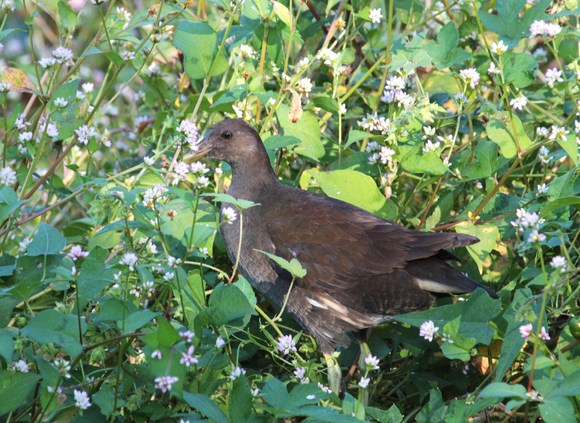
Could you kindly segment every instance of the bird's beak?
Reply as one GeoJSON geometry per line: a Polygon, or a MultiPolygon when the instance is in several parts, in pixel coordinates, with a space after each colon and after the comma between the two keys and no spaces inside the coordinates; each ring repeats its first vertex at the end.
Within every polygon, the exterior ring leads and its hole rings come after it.
{"type": "Polygon", "coordinates": [[[199,142],[197,150],[192,152],[184,157],[184,162],[191,163],[200,159],[206,156],[212,149],[210,141],[209,142],[211,135],[212,131],[211,130],[206,133],[203,139],[199,142]]]}

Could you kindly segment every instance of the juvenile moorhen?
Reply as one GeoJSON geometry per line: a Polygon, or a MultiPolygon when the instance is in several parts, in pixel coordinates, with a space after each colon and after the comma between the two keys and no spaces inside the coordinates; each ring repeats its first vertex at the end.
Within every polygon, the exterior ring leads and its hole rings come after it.
{"type": "Polygon", "coordinates": [[[288,260],[297,259],[308,273],[295,282],[289,294],[286,310],[313,336],[327,359],[337,346],[346,346],[349,342],[348,334],[381,324],[394,315],[428,307],[434,302],[434,294],[470,292],[480,287],[496,298],[494,292],[467,277],[445,262],[455,257],[445,249],[466,246],[480,241],[472,236],[454,233],[430,233],[410,230],[342,201],[281,184],[273,170],[259,134],[248,124],[241,119],[225,119],[212,127],[200,144],[198,154],[229,162],[233,174],[228,194],[235,198],[249,200],[260,205],[243,210],[243,218],[221,226],[221,231],[229,257],[234,263],[239,250],[239,270],[254,287],[281,306],[291,286],[292,276],[262,252],[267,252],[288,260]],[[241,249],[239,249],[240,221],[243,225],[241,249]]]}

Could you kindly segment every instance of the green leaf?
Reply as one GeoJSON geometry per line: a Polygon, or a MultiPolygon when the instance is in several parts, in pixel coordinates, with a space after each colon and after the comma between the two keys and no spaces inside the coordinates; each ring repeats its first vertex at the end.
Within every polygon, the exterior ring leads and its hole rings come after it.
{"type": "Polygon", "coordinates": [[[444,422],[447,409],[447,407],[442,399],[442,395],[439,389],[431,389],[428,403],[420,410],[416,417],[416,421],[419,423],[431,423],[444,422]]]}
{"type": "Polygon", "coordinates": [[[509,112],[497,112],[488,124],[486,129],[489,139],[500,146],[502,155],[507,158],[511,158],[515,157],[517,153],[516,140],[516,134],[520,149],[524,151],[532,144],[531,140],[526,133],[520,120],[516,115],[512,115],[513,121],[513,126],[510,120],[509,112]],[[513,129],[515,126],[515,136],[513,129]]]}
{"type": "Polygon", "coordinates": [[[442,328],[448,322],[460,317],[460,324],[458,335],[465,338],[472,338],[478,343],[487,345],[491,342],[493,335],[493,330],[488,323],[501,312],[501,301],[493,299],[482,289],[476,289],[466,301],[458,302],[454,304],[441,306],[436,308],[424,311],[406,314],[398,315],[394,317],[395,320],[418,328],[426,321],[432,320],[437,327],[442,328]]]}
{"type": "MultiPolygon", "coordinates": [[[[517,357],[525,341],[521,336],[519,332],[519,327],[522,323],[520,311],[531,302],[532,293],[529,288],[516,290],[513,300],[507,310],[504,312],[503,317],[507,322],[507,327],[505,332],[497,366],[495,372],[495,380],[501,381],[506,373],[517,357]]],[[[539,303],[535,303],[536,312],[539,312],[539,303]]]]}
{"type": "Polygon", "coordinates": [[[529,53],[519,53],[507,52],[502,56],[503,72],[505,76],[505,83],[512,83],[517,88],[524,88],[535,82],[534,72],[537,70],[538,66],[536,59],[529,53]]]}
{"type": "Polygon", "coordinates": [[[310,103],[314,106],[322,109],[332,113],[338,113],[338,102],[334,99],[326,95],[317,95],[311,98],[310,103]]]}
{"type": "Polygon", "coordinates": [[[383,423],[400,423],[404,420],[404,415],[399,411],[398,407],[393,403],[387,410],[381,410],[377,408],[367,406],[366,409],[367,415],[374,419],[383,423]]]}
{"type": "Polygon", "coordinates": [[[245,209],[259,205],[259,203],[255,203],[251,201],[242,199],[236,199],[232,196],[227,194],[221,193],[204,193],[201,197],[209,197],[214,199],[214,201],[232,204],[239,209],[245,209]]]}
{"type": "Polygon", "coordinates": [[[66,241],[64,236],[57,230],[51,226],[45,223],[40,223],[36,235],[28,246],[26,255],[31,256],[36,256],[53,254],[57,254],[65,247],[66,241]]]}
{"type": "MultiPolygon", "coordinates": [[[[77,317],[72,315],[66,315],[51,309],[46,309],[35,315],[22,330],[23,335],[39,343],[43,344],[54,343],[61,346],[69,354],[74,357],[82,352],[82,347],[79,341],[79,329],[77,317]]],[[[86,330],[86,322],[81,318],[81,331],[83,334],[86,330]]]]}
{"type": "Polygon", "coordinates": [[[59,137],[66,140],[74,135],[74,130],[80,127],[84,122],[78,109],[78,104],[75,100],[80,81],[79,79],[75,79],[60,86],[56,89],[48,104],[50,109],[53,113],[51,115],[51,121],[57,124],[59,132],[59,137]],[[68,101],[67,107],[59,108],[54,105],[54,101],[58,98],[62,98],[68,101]]]}
{"type": "Polygon", "coordinates": [[[246,379],[245,377],[238,377],[233,381],[233,385],[228,398],[228,413],[232,422],[243,421],[243,422],[247,421],[253,407],[252,400],[252,395],[246,379]]]}
{"type": "Polygon", "coordinates": [[[76,26],[77,20],[77,16],[68,3],[61,0],[58,4],[58,8],[60,19],[60,26],[68,30],[73,30],[76,26]]]}
{"type": "Polygon", "coordinates": [[[294,148],[294,152],[301,155],[316,161],[324,156],[325,152],[323,144],[322,145],[320,126],[318,118],[310,112],[305,111],[299,121],[294,124],[288,117],[291,108],[284,104],[280,104],[276,113],[279,123],[283,130],[283,135],[295,137],[300,140],[300,145],[294,148]]]}
{"type": "Polygon", "coordinates": [[[311,178],[315,179],[319,184],[324,193],[331,197],[347,202],[375,214],[382,214],[387,201],[376,185],[375,181],[369,176],[365,174],[354,170],[346,169],[342,169],[325,172],[312,168],[304,172],[301,180],[301,184],[304,189],[308,186],[308,180],[311,178]]]}
{"type": "Polygon", "coordinates": [[[300,144],[300,140],[296,137],[292,136],[281,136],[275,135],[277,136],[271,136],[264,140],[264,145],[266,149],[271,150],[293,146],[300,144]]]}
{"type": "Polygon", "coordinates": [[[82,309],[89,301],[93,299],[106,288],[109,284],[113,282],[114,272],[112,268],[104,263],[108,255],[107,251],[99,247],[97,247],[92,250],[87,258],[83,262],[80,267],[80,271],[77,286],[79,298],[79,305],[82,309]]]}
{"type": "Polygon", "coordinates": [[[273,5],[273,9],[275,13],[282,22],[289,27],[293,26],[292,25],[292,16],[287,6],[277,1],[273,1],[272,3],[273,5]]]}
{"type": "Polygon", "coordinates": [[[578,165],[579,158],[578,145],[576,142],[577,136],[574,134],[569,134],[566,140],[561,140],[563,139],[558,136],[557,141],[560,146],[568,155],[575,165],[578,165]]]}
{"type": "Polygon", "coordinates": [[[0,417],[5,415],[15,410],[20,407],[31,403],[33,393],[41,376],[34,373],[28,373],[12,372],[4,370],[0,370],[0,417]]]}
{"type": "Polygon", "coordinates": [[[298,260],[294,258],[290,261],[285,260],[285,259],[261,250],[256,250],[270,258],[272,260],[285,270],[289,272],[293,277],[300,278],[304,277],[307,273],[306,269],[303,268],[298,260]]]}
{"type": "Polygon", "coordinates": [[[449,168],[443,164],[439,154],[432,151],[425,153],[422,150],[422,144],[416,143],[409,142],[399,144],[399,154],[401,166],[403,169],[411,173],[433,175],[443,175],[449,171],[449,168]]]}
{"type": "Polygon", "coordinates": [[[6,328],[2,328],[4,329],[0,329],[0,356],[4,358],[6,362],[11,363],[14,350],[14,335],[11,333],[13,330],[6,328]]]}
{"type": "Polygon", "coordinates": [[[216,61],[211,77],[219,75],[227,70],[227,61],[223,54],[217,57],[218,45],[218,34],[214,31],[212,27],[205,23],[199,22],[181,21],[175,31],[174,42],[175,47],[182,51],[184,55],[184,62],[185,70],[188,76],[193,79],[202,79],[208,77],[214,61],[216,61]]]}
{"type": "Polygon", "coordinates": [[[523,385],[517,384],[510,384],[502,382],[495,382],[488,385],[479,393],[478,397],[483,398],[509,398],[526,399],[526,389],[523,385]]]}
{"type": "Polygon", "coordinates": [[[467,246],[468,251],[470,255],[476,263],[481,274],[483,271],[483,262],[495,248],[500,237],[497,225],[490,224],[476,225],[470,222],[462,222],[454,227],[457,233],[472,235],[480,239],[480,242],[467,246]]]}
{"type": "MultiPolygon", "coordinates": [[[[460,168],[463,176],[470,179],[482,179],[493,175],[497,171],[499,162],[498,157],[498,151],[499,149],[497,145],[487,140],[479,140],[475,148],[475,153],[471,162],[465,164],[460,168]]],[[[465,150],[464,154],[467,158],[471,155],[471,151],[465,150]]]]}
{"type": "Polygon", "coordinates": [[[217,423],[228,423],[230,422],[226,415],[217,404],[210,399],[207,395],[196,393],[192,393],[184,391],[182,395],[183,400],[190,406],[211,420],[217,423]]]}
{"type": "MultiPolygon", "coordinates": [[[[577,421],[575,416],[574,407],[570,399],[559,396],[554,397],[544,398],[544,401],[539,406],[540,413],[543,419],[547,423],[560,423],[577,421]]],[[[576,383],[578,386],[578,379],[576,379],[576,383]]]]}
{"type": "Polygon", "coordinates": [[[490,13],[484,10],[484,4],[479,11],[479,15],[482,22],[488,29],[500,35],[502,40],[506,42],[509,47],[515,47],[519,41],[529,35],[529,29],[534,20],[544,20],[549,21],[551,18],[544,13],[551,0],[541,0],[523,12],[523,10],[527,5],[527,0],[502,0],[496,4],[497,13],[490,13]]]}
{"type": "MultiPolygon", "coordinates": [[[[158,313],[148,310],[139,310],[127,316],[125,321],[124,330],[124,334],[130,333],[135,331],[141,328],[155,318],[158,317],[158,313]]],[[[121,323],[118,324],[121,325],[121,323]]]]}
{"type": "Polygon", "coordinates": [[[233,325],[235,321],[249,316],[255,314],[254,309],[243,292],[236,285],[225,285],[221,284],[215,287],[209,299],[209,307],[201,311],[199,316],[218,326],[228,323],[233,325]]]}
{"type": "Polygon", "coordinates": [[[465,362],[470,361],[471,357],[469,350],[465,350],[454,343],[445,342],[441,345],[441,349],[443,353],[448,359],[452,360],[456,359],[465,362]]]}
{"type": "Polygon", "coordinates": [[[371,133],[364,131],[356,130],[354,129],[349,132],[347,141],[344,147],[345,148],[349,147],[349,146],[355,142],[363,140],[371,137],[372,135],[371,133]]]}
{"type": "Polygon", "coordinates": [[[14,190],[10,187],[5,185],[0,188],[0,222],[3,222],[5,220],[15,212],[20,209],[20,206],[28,200],[18,200],[18,197],[14,190]]]}
{"type": "Polygon", "coordinates": [[[459,40],[459,33],[456,26],[453,22],[449,22],[440,29],[437,38],[437,42],[432,40],[428,42],[425,50],[432,59],[437,68],[442,69],[465,62],[470,56],[466,51],[457,48],[459,40]]]}

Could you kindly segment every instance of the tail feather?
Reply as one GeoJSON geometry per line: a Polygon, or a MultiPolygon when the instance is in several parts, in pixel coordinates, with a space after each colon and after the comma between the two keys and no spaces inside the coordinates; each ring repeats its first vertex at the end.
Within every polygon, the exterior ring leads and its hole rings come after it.
{"type": "Polygon", "coordinates": [[[459,271],[438,258],[429,258],[410,262],[405,270],[413,277],[415,282],[424,290],[435,293],[454,293],[454,294],[471,292],[478,288],[482,288],[493,298],[498,298],[496,293],[487,287],[469,278],[459,271]]]}

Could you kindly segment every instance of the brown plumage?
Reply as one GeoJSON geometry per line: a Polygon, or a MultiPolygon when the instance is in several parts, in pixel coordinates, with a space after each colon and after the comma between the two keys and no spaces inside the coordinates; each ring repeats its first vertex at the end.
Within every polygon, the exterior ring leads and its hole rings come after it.
{"type": "MultiPolygon", "coordinates": [[[[281,184],[275,175],[260,137],[250,125],[239,119],[226,119],[215,125],[200,144],[201,153],[230,163],[233,174],[228,194],[236,198],[248,200],[260,204],[243,211],[242,245],[239,260],[239,270],[254,286],[280,306],[290,287],[292,276],[258,250],[265,251],[288,260],[296,258],[307,271],[306,276],[296,281],[291,291],[286,309],[317,341],[322,351],[329,355],[336,347],[348,345],[348,333],[375,326],[394,315],[431,306],[435,298],[433,293],[457,293],[470,292],[479,287],[495,297],[494,292],[467,277],[444,261],[454,257],[444,249],[466,246],[478,242],[477,238],[468,235],[452,233],[429,233],[410,230],[344,202],[281,184]]],[[[235,222],[220,227],[230,259],[236,261],[241,223],[239,217],[235,222]]]]}

